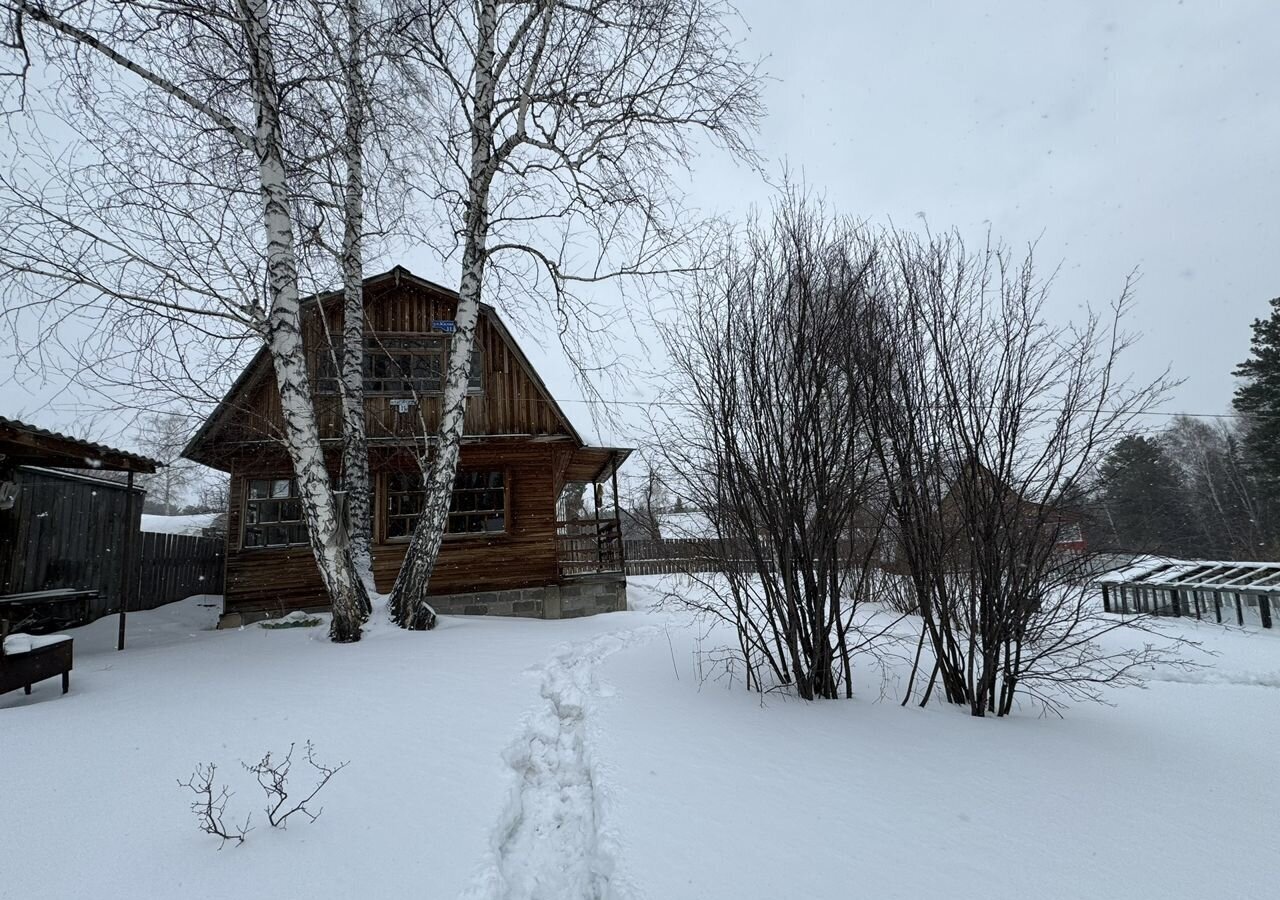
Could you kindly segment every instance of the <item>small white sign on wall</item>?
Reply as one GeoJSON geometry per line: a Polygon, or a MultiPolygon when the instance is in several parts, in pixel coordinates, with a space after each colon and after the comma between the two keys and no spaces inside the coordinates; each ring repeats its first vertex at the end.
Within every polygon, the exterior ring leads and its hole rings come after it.
{"type": "Polygon", "coordinates": [[[395,398],[390,401],[390,405],[400,414],[408,413],[416,404],[415,400],[411,398],[395,398]]]}

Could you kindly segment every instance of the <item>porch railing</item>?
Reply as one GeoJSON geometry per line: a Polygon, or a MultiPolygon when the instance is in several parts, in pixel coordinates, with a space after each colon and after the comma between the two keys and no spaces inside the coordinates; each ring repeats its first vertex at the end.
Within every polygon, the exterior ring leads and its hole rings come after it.
{"type": "Polygon", "coordinates": [[[624,553],[620,523],[617,518],[557,521],[557,550],[561,575],[566,577],[602,573],[623,573],[624,553]]]}

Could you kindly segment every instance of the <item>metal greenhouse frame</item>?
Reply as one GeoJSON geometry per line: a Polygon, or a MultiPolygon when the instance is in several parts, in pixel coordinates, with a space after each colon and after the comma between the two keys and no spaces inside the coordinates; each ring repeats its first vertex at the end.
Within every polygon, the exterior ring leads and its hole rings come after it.
{"type": "Polygon", "coordinates": [[[1205,617],[1211,613],[1219,624],[1223,621],[1223,604],[1226,599],[1234,609],[1237,624],[1244,625],[1244,608],[1257,606],[1263,628],[1273,627],[1273,598],[1280,596],[1280,563],[1231,561],[1185,560],[1145,557],[1121,569],[1103,574],[1096,579],[1102,590],[1104,610],[1108,612],[1205,617]]]}

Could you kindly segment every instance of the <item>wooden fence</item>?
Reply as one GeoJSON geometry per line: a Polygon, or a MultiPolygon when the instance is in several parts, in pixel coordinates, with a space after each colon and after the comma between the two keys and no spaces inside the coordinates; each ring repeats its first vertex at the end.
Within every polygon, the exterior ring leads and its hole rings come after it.
{"type": "MultiPolygon", "coordinates": [[[[724,557],[729,557],[736,571],[749,573],[757,570],[757,562],[752,550],[746,540],[722,549],[717,547],[715,557],[708,553],[709,541],[694,539],[627,539],[625,543],[626,572],[627,576],[713,572],[725,565],[724,557]]],[[[861,559],[875,549],[861,544],[855,547],[846,542],[839,551],[842,558],[861,559]]],[[[870,561],[879,568],[891,569],[890,565],[876,556],[870,561]]]]}
{"type": "Polygon", "coordinates": [[[128,491],[122,483],[70,473],[26,467],[16,469],[18,495],[12,509],[0,511],[0,594],[15,594],[60,589],[96,591],[88,612],[90,620],[119,610],[120,592],[125,560],[121,550],[130,531],[136,538],[143,492],[135,489],[132,520],[128,516],[128,491]]]}
{"type": "MultiPolygon", "coordinates": [[[[705,542],[691,539],[673,539],[651,540],[630,539],[625,541],[626,575],[651,575],[714,571],[719,565],[706,554],[705,542]]],[[[748,563],[744,549],[744,564],[748,563]]]]}
{"type": "Polygon", "coordinates": [[[224,541],[220,538],[148,532],[142,532],[141,537],[140,568],[133,599],[129,606],[130,611],[153,608],[197,594],[221,594],[223,590],[223,574],[224,541]]]}

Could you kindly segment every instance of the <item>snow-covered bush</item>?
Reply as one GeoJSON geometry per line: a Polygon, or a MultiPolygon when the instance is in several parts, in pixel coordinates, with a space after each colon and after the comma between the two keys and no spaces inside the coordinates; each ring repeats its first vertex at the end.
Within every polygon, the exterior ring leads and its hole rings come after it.
{"type": "Polygon", "coordinates": [[[702,511],[710,527],[698,554],[713,569],[697,607],[733,625],[748,686],[761,691],[782,684],[808,700],[852,694],[852,655],[873,647],[883,630],[860,627],[856,609],[868,599],[920,617],[919,643],[906,691],[910,698],[923,660],[925,703],[937,684],[946,700],[977,714],[1007,715],[1019,694],[1055,708],[1064,700],[1097,698],[1100,684],[1131,683],[1140,667],[1176,660],[1175,646],[1147,643],[1115,653],[1099,639],[1116,627],[1155,627],[1105,618],[1090,601],[1083,557],[1062,551],[1063,535],[1078,532],[1080,489],[1106,448],[1162,396],[1166,382],[1131,383],[1117,365],[1131,339],[1122,331],[1127,289],[1108,315],[1089,313],[1079,325],[1052,325],[1044,311],[1050,282],[1037,274],[1030,252],[1021,260],[990,240],[972,253],[955,233],[915,235],[832,217],[820,203],[791,194],[780,203],[772,221],[729,236],[682,292],[680,316],[662,331],[672,370],[654,441],[672,491],[702,511]],[[902,580],[878,577],[886,566],[902,580]]]}

